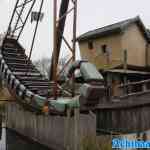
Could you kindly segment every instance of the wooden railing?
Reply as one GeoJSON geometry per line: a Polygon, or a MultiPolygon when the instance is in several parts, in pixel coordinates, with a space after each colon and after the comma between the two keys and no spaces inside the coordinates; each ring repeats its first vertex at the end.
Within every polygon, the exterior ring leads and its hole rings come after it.
{"type": "Polygon", "coordinates": [[[120,96],[118,97],[129,95],[135,94],[138,93],[136,94],[140,93],[145,92],[150,90],[150,79],[148,80],[144,80],[142,81],[129,83],[120,85],[117,87],[117,95],[114,96],[120,96]]]}

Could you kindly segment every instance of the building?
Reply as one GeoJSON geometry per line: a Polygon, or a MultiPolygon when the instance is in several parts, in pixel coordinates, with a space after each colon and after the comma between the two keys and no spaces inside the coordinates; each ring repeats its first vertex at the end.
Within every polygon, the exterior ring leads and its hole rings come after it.
{"type": "Polygon", "coordinates": [[[127,52],[127,64],[129,65],[143,67],[150,65],[150,61],[148,60],[149,52],[148,48],[149,46],[148,44],[150,40],[148,35],[147,30],[140,18],[141,17],[137,17],[123,21],[91,31],[88,32],[78,37],[77,39],[79,43],[80,50],[82,59],[88,59],[88,60],[96,65],[98,69],[104,69],[113,68],[119,65],[120,65],[124,64],[125,56],[125,49],[127,52]]]}
{"type": "Polygon", "coordinates": [[[97,68],[102,71],[105,77],[106,81],[110,82],[112,86],[116,87],[116,85],[126,82],[130,82],[137,81],[150,78],[150,35],[139,16],[137,17],[126,20],[110,25],[88,32],[78,37],[77,40],[79,43],[81,58],[87,60],[96,65],[97,68]]]}

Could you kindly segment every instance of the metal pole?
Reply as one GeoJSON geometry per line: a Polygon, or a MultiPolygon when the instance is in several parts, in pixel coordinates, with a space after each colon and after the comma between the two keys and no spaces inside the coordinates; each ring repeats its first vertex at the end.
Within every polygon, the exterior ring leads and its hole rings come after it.
{"type": "MultiPolygon", "coordinates": [[[[50,74],[50,80],[53,80],[54,82],[54,77],[53,79],[54,75],[52,74],[54,74],[53,69],[54,71],[53,67],[55,66],[54,61],[55,58],[57,60],[55,60],[57,64],[58,64],[58,63],[60,52],[62,42],[62,38],[64,31],[66,19],[67,16],[65,15],[65,17],[64,14],[66,14],[66,13],[68,9],[69,4],[69,0],[62,0],[60,7],[59,14],[59,18],[56,22],[56,20],[53,21],[55,22],[54,26],[56,26],[57,30],[57,32],[55,36],[56,37],[55,42],[56,40],[56,53],[55,55],[53,51],[52,58],[52,59],[50,74]],[[63,16],[64,16],[61,20],[60,18],[63,16]],[[56,25],[57,23],[57,27],[56,25]]],[[[57,8],[56,11],[57,13],[57,8]]],[[[54,17],[55,19],[55,14],[54,17]]]]}
{"type": "Polygon", "coordinates": [[[26,75],[28,73],[29,69],[29,65],[32,53],[34,44],[37,31],[37,30],[39,23],[40,15],[41,13],[44,0],[42,0],[41,3],[39,10],[38,14],[39,12],[37,22],[36,24],[34,33],[31,46],[29,56],[27,62],[27,72],[26,75]]]}
{"type": "Polygon", "coordinates": [[[7,28],[6,39],[9,32],[10,27],[11,29],[11,24],[13,20],[15,13],[15,12],[17,8],[17,6],[19,2],[19,0],[17,0],[15,6],[15,7],[12,14],[11,19],[9,23],[8,30],[7,28]]]}
{"type": "MultiPolygon", "coordinates": [[[[76,35],[77,21],[77,0],[75,0],[73,1],[74,5],[74,9],[73,20],[73,49],[72,54],[73,56],[72,55],[73,61],[74,62],[76,58],[76,35]]],[[[74,78],[75,78],[73,73],[72,82],[72,96],[76,95],[75,94],[75,87],[74,78]]]]}
{"type": "Polygon", "coordinates": [[[26,1],[28,0],[25,0],[21,9],[17,20],[13,31],[12,32],[12,36],[13,36],[15,31],[20,19],[25,7],[26,1]]]}
{"type": "Polygon", "coordinates": [[[73,61],[75,61],[75,57],[76,47],[76,35],[77,21],[77,0],[74,0],[74,12],[73,25],[73,61]]]}
{"type": "Polygon", "coordinates": [[[30,13],[32,10],[36,0],[34,0],[29,10],[27,15],[26,16],[25,20],[21,29],[17,37],[17,41],[18,41],[20,37],[26,23],[30,14],[30,13]]]}
{"type": "Polygon", "coordinates": [[[57,55],[57,40],[56,42],[57,38],[57,23],[56,25],[57,21],[57,0],[53,0],[54,5],[53,8],[53,13],[54,17],[52,18],[54,18],[53,23],[53,29],[54,27],[53,31],[54,29],[53,34],[53,41],[54,39],[53,43],[53,47],[54,51],[53,49],[54,54],[54,58],[52,64],[53,62],[54,66],[52,69],[53,69],[53,73],[54,85],[55,83],[54,88],[54,98],[57,99],[57,63],[56,59],[57,55]]]}
{"type": "Polygon", "coordinates": [[[36,35],[38,26],[39,24],[40,15],[41,13],[44,0],[42,0],[39,11],[38,14],[39,12],[38,17],[35,29],[33,38],[30,50],[28,61],[29,62],[31,58],[33,48],[36,35]]]}

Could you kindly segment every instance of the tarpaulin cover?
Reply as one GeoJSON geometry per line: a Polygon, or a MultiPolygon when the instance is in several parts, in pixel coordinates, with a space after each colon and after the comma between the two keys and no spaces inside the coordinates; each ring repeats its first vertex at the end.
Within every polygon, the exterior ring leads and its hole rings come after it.
{"type": "Polygon", "coordinates": [[[103,80],[103,77],[102,76],[98,71],[94,65],[90,63],[82,63],[80,67],[81,73],[83,77],[85,80],[85,81],[90,80],[103,80]]]}
{"type": "Polygon", "coordinates": [[[79,108],[80,106],[79,99],[78,95],[77,97],[71,98],[58,98],[58,100],[54,100],[50,101],[51,106],[53,106],[56,110],[60,111],[64,111],[66,107],[69,108],[79,108]]]}

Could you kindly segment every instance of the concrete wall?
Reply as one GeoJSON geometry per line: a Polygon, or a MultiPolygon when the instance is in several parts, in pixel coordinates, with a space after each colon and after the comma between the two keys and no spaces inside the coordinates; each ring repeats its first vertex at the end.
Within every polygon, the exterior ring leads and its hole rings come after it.
{"type": "Polygon", "coordinates": [[[133,24],[129,26],[124,33],[122,39],[122,45],[123,49],[126,49],[128,54],[128,64],[132,65],[141,66],[145,66],[146,64],[146,45],[147,43],[142,32],[136,24],[133,24]]]}
{"type": "MultiPolygon", "coordinates": [[[[74,117],[71,118],[69,122],[70,122],[69,126],[65,123],[67,123],[67,119],[66,117],[58,116],[52,116],[48,115],[48,116],[41,115],[37,115],[31,112],[25,110],[19,105],[15,103],[9,103],[7,106],[7,126],[12,129],[23,135],[28,137],[42,144],[46,145],[51,148],[58,150],[64,150],[66,145],[69,145],[71,150],[73,150],[74,136],[75,126],[74,117]],[[67,134],[69,135],[67,137],[66,133],[67,134]]],[[[96,134],[96,118],[94,114],[89,114],[87,115],[80,115],[79,122],[79,128],[78,132],[79,136],[80,137],[78,142],[80,143],[81,140],[86,136],[95,136],[96,134]]]]}

